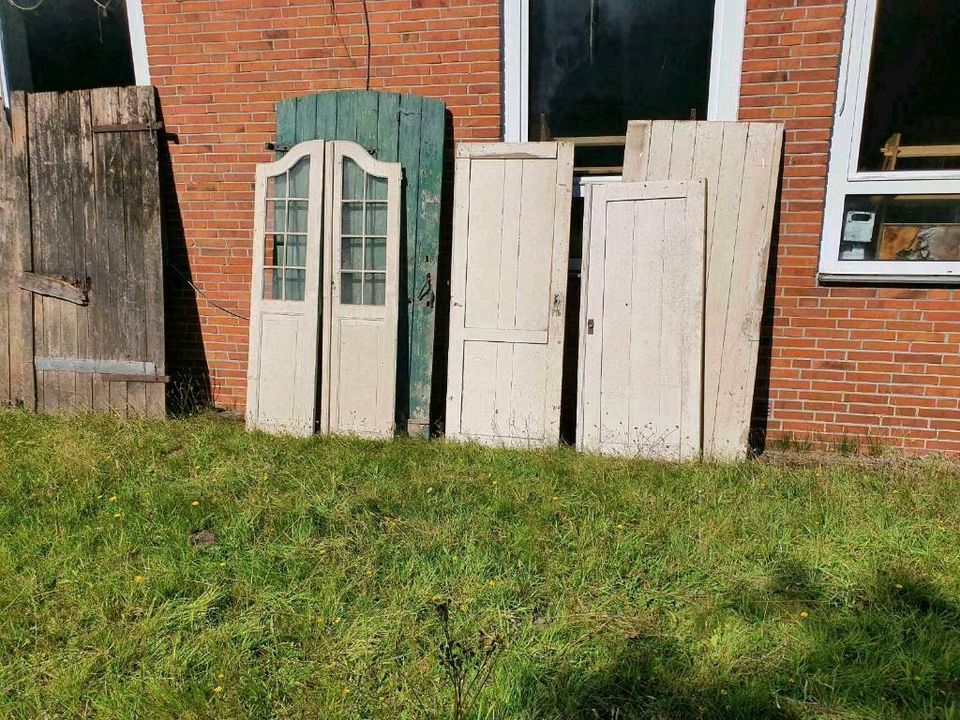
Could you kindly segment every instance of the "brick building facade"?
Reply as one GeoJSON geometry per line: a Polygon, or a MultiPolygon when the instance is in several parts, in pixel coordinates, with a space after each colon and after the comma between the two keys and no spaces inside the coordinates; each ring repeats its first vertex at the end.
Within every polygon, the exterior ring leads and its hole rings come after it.
{"type": "MultiPolygon", "coordinates": [[[[748,0],[739,117],[746,120],[782,119],[787,127],[779,222],[771,264],[767,318],[756,407],[758,428],[771,436],[883,444],[920,452],[960,451],[960,294],[951,288],[908,285],[822,284],[817,280],[829,156],[844,34],[845,3],[837,0],[748,0]]],[[[361,88],[367,84],[367,29],[363,3],[352,0],[292,2],[245,0],[142,0],[151,82],[156,86],[167,131],[177,135],[165,158],[168,255],[175,272],[168,273],[167,299],[171,364],[209,374],[216,404],[238,410],[244,403],[248,312],[254,165],[272,158],[264,146],[275,134],[274,104],[280,99],[323,90],[361,88]]],[[[497,0],[380,0],[369,3],[369,88],[441,97],[452,114],[453,140],[496,140],[503,134],[501,1],[497,0]]]]}

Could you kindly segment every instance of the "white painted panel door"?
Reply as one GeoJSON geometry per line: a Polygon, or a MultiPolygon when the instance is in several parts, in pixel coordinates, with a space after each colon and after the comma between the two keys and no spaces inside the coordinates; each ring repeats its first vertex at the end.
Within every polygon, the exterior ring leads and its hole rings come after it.
{"type": "Polygon", "coordinates": [[[592,187],[587,194],[585,207],[578,420],[578,447],[585,451],[673,460],[694,459],[700,457],[702,440],[702,386],[705,244],[705,181],[606,184],[592,187]]]}
{"type": "Polygon", "coordinates": [[[311,435],[315,428],[319,311],[319,292],[325,145],[323,141],[311,141],[297,145],[280,161],[257,166],[256,174],[253,268],[247,390],[246,427],[280,434],[311,435]]]}
{"type": "Polygon", "coordinates": [[[323,378],[321,396],[321,432],[386,438],[394,434],[398,329],[401,164],[376,161],[360,146],[352,142],[336,141],[328,143],[324,287],[323,378]]]}
{"type": "Polygon", "coordinates": [[[629,182],[707,178],[707,248],[704,425],[704,455],[710,458],[732,460],[746,457],[757,366],[764,295],[783,142],[782,123],[665,121],[631,121],[628,125],[623,180],[629,182]]]}
{"type": "Polygon", "coordinates": [[[462,144],[457,148],[451,291],[451,308],[446,432],[447,438],[510,446],[544,446],[558,444],[564,324],[573,172],[573,147],[564,143],[529,143],[521,144],[462,144]]]}

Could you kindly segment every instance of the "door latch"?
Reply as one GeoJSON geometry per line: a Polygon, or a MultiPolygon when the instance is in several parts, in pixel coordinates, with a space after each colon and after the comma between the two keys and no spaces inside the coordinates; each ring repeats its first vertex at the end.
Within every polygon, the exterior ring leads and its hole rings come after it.
{"type": "Polygon", "coordinates": [[[594,333],[595,324],[594,319],[588,319],[587,324],[587,331],[588,335],[593,335],[594,333]]]}
{"type": "Polygon", "coordinates": [[[553,316],[561,316],[561,301],[562,299],[560,293],[555,293],[553,297],[553,316]]]}

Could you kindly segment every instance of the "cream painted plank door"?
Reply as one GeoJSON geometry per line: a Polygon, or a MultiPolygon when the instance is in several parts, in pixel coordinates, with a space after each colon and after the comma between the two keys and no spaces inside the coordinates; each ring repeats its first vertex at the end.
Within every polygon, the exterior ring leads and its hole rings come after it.
{"type": "Polygon", "coordinates": [[[456,162],[446,434],[448,438],[511,446],[545,446],[558,444],[564,325],[573,177],[573,147],[564,143],[529,143],[521,144],[459,144],[456,162]]]}
{"type": "Polygon", "coordinates": [[[372,437],[389,437],[394,434],[398,325],[401,164],[376,161],[358,144],[345,141],[328,142],[324,279],[323,354],[321,401],[321,432],[372,437]]]}
{"type": "Polygon", "coordinates": [[[705,243],[705,181],[620,183],[594,186],[587,195],[585,208],[578,421],[578,447],[585,451],[673,460],[698,459],[702,442],[702,385],[705,243]]]}
{"type": "Polygon", "coordinates": [[[311,141],[297,146],[280,161],[257,166],[256,176],[253,269],[246,417],[247,427],[280,434],[311,435],[315,429],[319,316],[319,292],[325,145],[323,141],[311,141]]]}
{"type": "Polygon", "coordinates": [[[783,139],[783,126],[779,123],[704,122],[688,121],[631,121],[628,126],[623,178],[625,182],[707,178],[707,248],[704,425],[704,455],[714,459],[736,459],[746,457],[757,368],[762,313],[783,139]]]}

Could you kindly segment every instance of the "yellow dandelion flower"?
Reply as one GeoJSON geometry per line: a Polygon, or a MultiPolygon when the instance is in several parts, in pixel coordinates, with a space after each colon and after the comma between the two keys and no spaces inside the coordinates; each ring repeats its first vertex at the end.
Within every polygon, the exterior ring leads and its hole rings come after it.
{"type": "Polygon", "coordinates": [[[808,612],[806,611],[801,611],[800,613],[800,617],[803,618],[808,618],[809,616],[808,612]]]}
{"type": "Polygon", "coordinates": [[[221,561],[219,564],[220,567],[224,567],[226,566],[226,562],[221,561]]]}
{"type": "Polygon", "coordinates": [[[456,554],[452,556],[452,560],[455,562],[459,560],[458,555],[456,555],[456,554]]]}
{"type": "Polygon", "coordinates": [[[369,569],[366,571],[366,575],[369,577],[373,575],[373,571],[369,569]]]}
{"type": "Polygon", "coordinates": [[[625,526],[622,524],[617,524],[616,527],[619,530],[623,530],[625,526]]]}
{"type": "Polygon", "coordinates": [[[333,623],[336,624],[340,624],[342,620],[342,618],[340,617],[336,617],[333,619],[333,623]]]}
{"type": "Polygon", "coordinates": [[[559,496],[553,496],[552,499],[554,501],[558,501],[560,499],[559,496]]]}
{"type": "Polygon", "coordinates": [[[459,607],[460,611],[465,612],[468,610],[469,606],[466,604],[460,604],[459,607]]]}
{"type": "Polygon", "coordinates": [[[222,679],[224,678],[224,674],[222,673],[218,673],[217,676],[218,679],[222,679]]]}
{"type": "Polygon", "coordinates": [[[898,589],[903,589],[903,585],[899,583],[897,583],[896,585],[895,583],[895,588],[898,589]]]}
{"type": "Polygon", "coordinates": [[[144,576],[140,575],[136,575],[133,579],[135,583],[141,583],[145,580],[144,576]]]}
{"type": "Polygon", "coordinates": [[[122,513],[118,512],[116,514],[115,512],[113,516],[114,518],[118,518],[122,517],[122,513]]]}
{"type": "Polygon", "coordinates": [[[114,495],[109,498],[108,502],[110,502],[112,503],[117,501],[118,499],[116,495],[114,495]]]}
{"type": "Polygon", "coordinates": [[[492,579],[488,581],[488,585],[491,587],[493,587],[496,585],[496,581],[492,579]]]}
{"type": "Polygon", "coordinates": [[[428,487],[426,491],[428,494],[433,492],[433,487],[428,487]]]}
{"type": "Polygon", "coordinates": [[[191,506],[194,507],[196,507],[200,505],[199,501],[195,500],[191,502],[191,506]]]}
{"type": "Polygon", "coordinates": [[[352,690],[348,687],[344,687],[342,693],[345,698],[351,691],[352,690]]]}
{"type": "Polygon", "coordinates": [[[221,685],[217,685],[213,690],[213,692],[217,694],[221,694],[223,692],[223,688],[221,685]]]}

